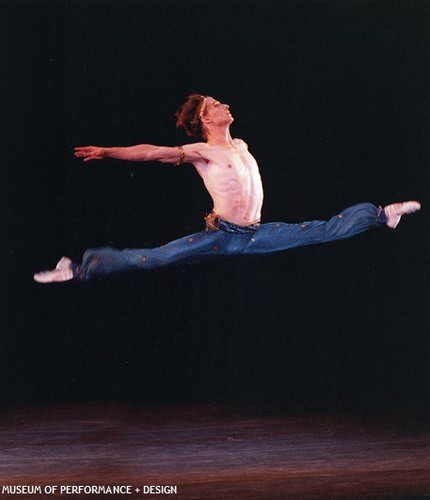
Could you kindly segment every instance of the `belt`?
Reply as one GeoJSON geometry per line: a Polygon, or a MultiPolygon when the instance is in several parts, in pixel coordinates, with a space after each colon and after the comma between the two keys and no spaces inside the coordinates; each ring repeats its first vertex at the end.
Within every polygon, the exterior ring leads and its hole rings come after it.
{"type": "Polygon", "coordinates": [[[223,219],[213,212],[212,212],[204,217],[206,224],[205,231],[216,231],[221,230],[227,232],[243,234],[257,231],[261,224],[258,222],[245,226],[240,226],[224,219],[223,219]]]}

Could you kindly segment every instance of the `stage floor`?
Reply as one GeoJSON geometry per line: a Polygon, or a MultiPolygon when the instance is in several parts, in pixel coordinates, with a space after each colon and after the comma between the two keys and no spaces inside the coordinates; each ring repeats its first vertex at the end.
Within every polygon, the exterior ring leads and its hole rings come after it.
{"type": "Polygon", "coordinates": [[[341,416],[289,415],[279,412],[268,412],[222,406],[137,407],[121,403],[88,403],[5,409],[1,410],[0,498],[50,498],[54,496],[68,498],[121,498],[116,496],[79,493],[71,485],[100,486],[130,485],[134,498],[164,498],[168,496],[194,499],[219,498],[279,499],[334,498],[422,498],[430,495],[430,429],[417,419],[405,417],[357,415],[341,416]],[[17,495],[12,494],[12,486],[40,486],[40,490],[17,495]],[[149,494],[151,486],[164,486],[164,494],[149,494]],[[177,494],[169,494],[171,486],[176,486],[177,494]],[[58,488],[48,495],[53,485],[58,488]]]}

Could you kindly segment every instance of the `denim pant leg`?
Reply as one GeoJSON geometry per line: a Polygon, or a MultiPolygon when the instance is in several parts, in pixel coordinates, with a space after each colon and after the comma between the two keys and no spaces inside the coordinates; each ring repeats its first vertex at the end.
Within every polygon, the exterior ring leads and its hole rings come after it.
{"type": "Polygon", "coordinates": [[[177,264],[190,264],[224,257],[242,252],[249,242],[249,236],[233,234],[222,231],[203,231],[199,233],[192,234],[159,247],[152,248],[130,249],[118,250],[110,247],[91,249],[86,250],[81,265],[74,265],[74,276],[77,281],[88,281],[94,276],[100,276],[114,273],[138,270],[149,270],[159,267],[177,264]]]}
{"type": "Polygon", "coordinates": [[[348,238],[374,227],[387,224],[384,211],[369,203],[363,203],[348,208],[327,221],[312,221],[299,224],[275,223],[262,224],[257,230],[241,233],[222,231],[202,231],[171,242],[161,247],[151,248],[118,250],[109,247],[87,250],[84,254],[82,264],[73,266],[75,279],[79,281],[87,281],[95,276],[142,269],[146,270],[176,264],[191,264],[241,254],[262,254],[280,251],[296,247],[333,241],[348,238]]]}
{"type": "Polygon", "coordinates": [[[327,242],[349,238],[373,227],[385,225],[386,221],[384,211],[369,203],[362,203],[346,209],[327,221],[312,221],[299,224],[273,223],[262,224],[243,253],[257,255],[285,250],[291,248],[327,242]]]}

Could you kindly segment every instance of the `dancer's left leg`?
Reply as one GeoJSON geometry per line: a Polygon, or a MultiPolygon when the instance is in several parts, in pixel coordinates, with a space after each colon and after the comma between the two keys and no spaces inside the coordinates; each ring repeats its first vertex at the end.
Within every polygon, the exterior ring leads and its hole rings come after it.
{"type": "Polygon", "coordinates": [[[387,221],[384,210],[369,203],[362,203],[348,208],[326,221],[319,220],[295,224],[281,223],[283,222],[263,224],[250,241],[244,253],[257,255],[275,252],[297,247],[310,245],[345,239],[361,233],[373,227],[384,226],[387,221]]]}

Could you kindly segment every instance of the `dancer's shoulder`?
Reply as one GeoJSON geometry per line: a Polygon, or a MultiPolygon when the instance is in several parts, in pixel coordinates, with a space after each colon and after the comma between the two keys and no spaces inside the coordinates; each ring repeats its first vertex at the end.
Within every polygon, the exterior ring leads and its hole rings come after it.
{"type": "Polygon", "coordinates": [[[233,141],[236,147],[243,147],[247,149],[248,149],[248,144],[242,139],[238,138],[234,138],[233,141]]]}

